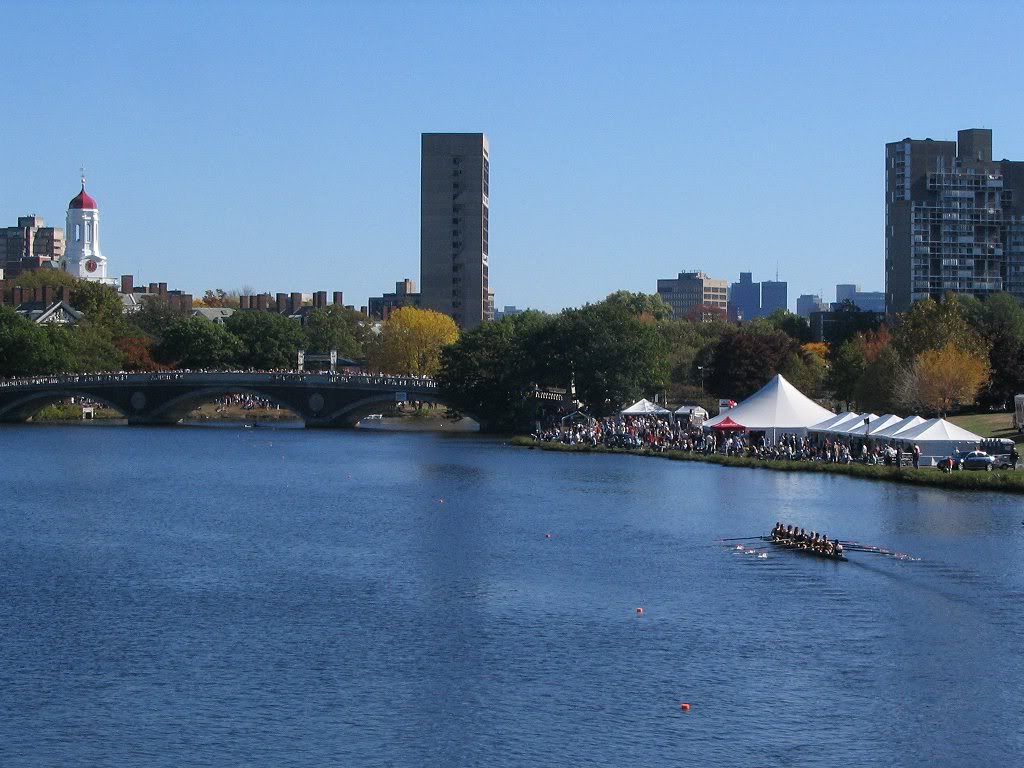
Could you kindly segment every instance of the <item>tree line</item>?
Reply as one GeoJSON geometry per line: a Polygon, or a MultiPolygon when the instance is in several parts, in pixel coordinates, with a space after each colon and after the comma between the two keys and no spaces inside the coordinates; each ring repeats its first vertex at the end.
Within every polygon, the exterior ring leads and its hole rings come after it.
{"type": "MultiPolygon", "coordinates": [[[[687,319],[671,319],[671,309],[659,296],[619,291],[599,302],[553,314],[529,311],[461,333],[447,315],[405,307],[378,325],[352,310],[333,306],[308,311],[302,324],[272,312],[238,311],[219,325],[150,296],[135,314],[124,314],[116,290],[59,273],[39,272],[18,279],[23,287],[64,286],[71,289],[71,304],[85,315],[74,327],[34,324],[7,307],[0,307],[0,376],[121,370],[212,369],[294,369],[297,349],[326,352],[332,349],[375,372],[437,376],[454,405],[497,429],[517,429],[537,415],[537,400],[531,396],[536,388],[570,391],[595,417],[613,412],[643,396],[704,405],[712,413],[718,398],[744,399],[780,372],[806,394],[834,408],[878,412],[945,414],[964,407],[1004,408],[1024,386],[1024,308],[1009,294],[995,294],[984,300],[959,295],[916,302],[906,314],[881,322],[849,305],[834,313],[833,344],[813,343],[808,322],[786,310],[740,325],[727,323],[714,312],[687,319]]],[[[222,291],[207,291],[211,304],[230,298],[222,291]]]]}
{"type": "Polygon", "coordinates": [[[659,296],[619,291],[598,303],[552,315],[530,311],[468,331],[442,353],[439,378],[455,405],[502,430],[518,429],[537,415],[538,402],[530,396],[536,386],[571,390],[594,417],[612,413],[642,397],[662,393],[669,401],[701,404],[714,414],[718,398],[744,399],[780,372],[806,394],[836,409],[907,413],[944,414],[968,406],[1003,408],[1024,388],[1024,310],[1013,296],[1001,293],[982,300],[951,295],[939,302],[929,299],[915,303],[909,312],[884,325],[874,316],[847,305],[835,313],[832,345],[813,341],[808,321],[784,310],[739,326],[714,315],[677,320],[659,296]]]}
{"type": "MultiPolygon", "coordinates": [[[[19,287],[30,288],[50,286],[69,289],[71,306],[84,314],[76,325],[36,324],[8,306],[0,306],[0,377],[111,371],[157,371],[175,369],[295,369],[298,349],[323,353],[336,349],[340,357],[352,359],[371,370],[431,375],[437,368],[441,348],[457,339],[458,332],[453,320],[439,313],[416,310],[397,311],[379,330],[357,311],[334,305],[309,311],[302,322],[272,312],[238,311],[219,324],[155,297],[147,297],[137,312],[126,314],[115,288],[79,280],[65,273],[42,271],[18,277],[19,287]]],[[[207,291],[212,295],[224,295],[224,291],[207,291]]]]}

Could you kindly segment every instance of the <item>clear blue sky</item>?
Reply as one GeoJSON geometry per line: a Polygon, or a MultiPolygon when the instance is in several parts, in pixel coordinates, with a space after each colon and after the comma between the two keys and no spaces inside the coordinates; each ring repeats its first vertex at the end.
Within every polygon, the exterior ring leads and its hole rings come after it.
{"type": "Polygon", "coordinates": [[[830,299],[837,281],[883,288],[883,144],[904,137],[954,138],[957,128],[992,127],[995,156],[1024,160],[1024,102],[1019,98],[1024,60],[1014,40],[1024,21],[1021,4],[862,3],[385,3],[35,3],[7,2],[1,81],[6,102],[0,132],[5,161],[0,183],[0,226],[32,211],[61,226],[83,162],[103,219],[103,247],[111,271],[196,292],[212,287],[291,291],[340,290],[357,306],[407,276],[419,281],[419,140],[422,131],[485,131],[491,142],[491,278],[497,302],[553,310],[602,298],[615,289],[654,292],[656,280],[693,267],[735,281],[740,270],[788,280],[791,307],[799,293],[821,291],[830,299]]]}

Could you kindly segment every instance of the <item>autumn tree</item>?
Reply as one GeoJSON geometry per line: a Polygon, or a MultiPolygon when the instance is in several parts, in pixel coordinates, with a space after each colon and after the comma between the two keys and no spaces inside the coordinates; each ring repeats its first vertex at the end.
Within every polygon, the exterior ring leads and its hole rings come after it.
{"type": "Polygon", "coordinates": [[[434,311],[412,307],[402,307],[390,315],[383,325],[379,336],[368,345],[369,365],[374,370],[388,373],[433,376],[439,369],[441,350],[458,339],[459,333],[457,326],[449,316],[434,311]]]}
{"type": "Polygon", "coordinates": [[[238,291],[228,291],[219,288],[215,289],[207,289],[202,297],[198,302],[201,306],[213,308],[238,308],[240,304],[238,291]]]}
{"type": "Polygon", "coordinates": [[[167,366],[156,361],[153,357],[153,350],[156,343],[153,339],[143,336],[120,337],[114,342],[123,359],[123,370],[130,371],[148,372],[166,370],[167,366]]]}
{"type": "Polygon", "coordinates": [[[928,298],[915,302],[901,320],[894,332],[892,341],[903,360],[910,362],[923,352],[938,349],[951,344],[964,351],[987,355],[987,343],[972,327],[968,320],[964,302],[950,293],[940,302],[928,298]]]}
{"type": "Polygon", "coordinates": [[[987,357],[978,353],[964,350],[952,342],[948,342],[939,349],[928,349],[916,357],[914,365],[914,376],[917,402],[927,411],[945,415],[957,406],[974,402],[978,393],[988,380],[990,370],[987,357]]]}

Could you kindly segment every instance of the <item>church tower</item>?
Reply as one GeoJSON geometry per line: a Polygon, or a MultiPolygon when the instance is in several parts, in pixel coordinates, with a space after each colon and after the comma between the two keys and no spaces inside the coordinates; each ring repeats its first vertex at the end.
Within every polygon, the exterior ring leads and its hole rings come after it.
{"type": "Polygon", "coordinates": [[[99,282],[106,282],[106,259],[101,253],[99,239],[99,214],[97,202],[85,190],[85,179],[83,175],[81,192],[70,201],[66,221],[66,246],[61,269],[79,278],[99,282]]]}

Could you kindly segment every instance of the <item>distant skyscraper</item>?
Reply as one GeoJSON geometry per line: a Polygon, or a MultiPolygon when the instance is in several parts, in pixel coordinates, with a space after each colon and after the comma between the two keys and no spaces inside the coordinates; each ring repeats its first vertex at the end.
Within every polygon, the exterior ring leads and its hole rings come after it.
{"type": "Polygon", "coordinates": [[[797,302],[797,314],[805,319],[809,319],[812,312],[819,312],[827,310],[827,304],[817,295],[809,295],[805,294],[798,297],[797,302]]]}
{"type": "Polygon", "coordinates": [[[730,319],[737,321],[741,320],[748,321],[759,317],[761,313],[761,284],[752,282],[752,274],[748,272],[741,272],[739,281],[731,284],[729,295],[730,319]]]}
{"type": "Polygon", "coordinates": [[[695,272],[681,272],[676,279],[658,279],[657,284],[657,293],[672,307],[673,318],[688,318],[699,320],[709,319],[702,311],[700,317],[693,317],[694,311],[699,307],[711,308],[722,311],[723,316],[727,312],[728,298],[728,281],[710,278],[707,274],[697,271],[695,272]]]}
{"type": "Polygon", "coordinates": [[[761,282],[761,316],[768,316],[779,310],[788,310],[788,284],[784,281],[772,281],[770,280],[761,282]]]}
{"type": "Polygon", "coordinates": [[[855,303],[855,296],[860,290],[860,286],[853,284],[836,284],[836,303],[841,304],[845,301],[850,301],[851,303],[855,303]]]}
{"type": "Polygon", "coordinates": [[[848,284],[836,284],[836,306],[840,305],[847,300],[863,311],[880,312],[885,312],[885,293],[877,291],[862,291],[860,285],[848,284]]]}
{"type": "Polygon", "coordinates": [[[424,133],[422,137],[421,172],[421,299],[423,307],[448,314],[463,328],[472,329],[493,318],[493,295],[489,287],[488,262],[489,192],[489,141],[483,133],[424,133]]]}
{"type": "Polygon", "coordinates": [[[958,130],[957,142],[907,139],[886,144],[885,239],[886,309],[890,312],[905,312],[914,301],[928,297],[939,298],[948,292],[980,296],[1005,290],[1024,301],[1024,161],[992,161],[992,132],[988,129],[958,130]]]}

